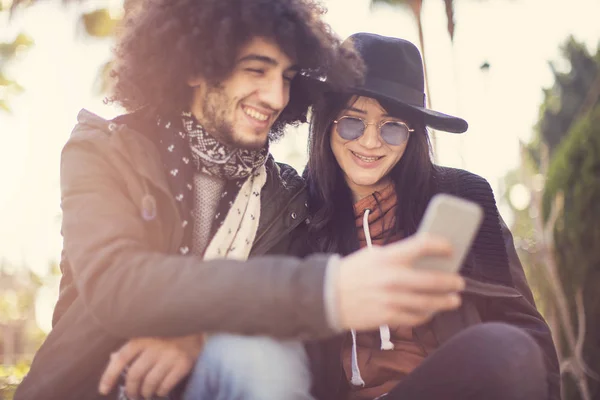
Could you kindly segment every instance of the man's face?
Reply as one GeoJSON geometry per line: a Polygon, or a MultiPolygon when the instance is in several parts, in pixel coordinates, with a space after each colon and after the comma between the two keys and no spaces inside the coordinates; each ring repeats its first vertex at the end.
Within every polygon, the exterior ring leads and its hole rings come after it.
{"type": "Polygon", "coordinates": [[[189,81],[194,91],[191,110],[194,115],[207,131],[218,140],[230,146],[248,149],[258,149],[264,146],[268,138],[268,134],[272,126],[289,101],[291,81],[298,71],[294,63],[272,40],[260,37],[255,37],[242,47],[239,53],[233,70],[230,76],[216,85],[211,85],[201,77],[189,81]]]}

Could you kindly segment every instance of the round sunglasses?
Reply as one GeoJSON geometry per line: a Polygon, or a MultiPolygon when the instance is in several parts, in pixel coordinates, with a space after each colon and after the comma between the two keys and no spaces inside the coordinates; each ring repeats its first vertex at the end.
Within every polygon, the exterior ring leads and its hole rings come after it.
{"type": "Polygon", "coordinates": [[[378,123],[368,123],[362,118],[350,116],[344,116],[332,122],[337,125],[337,131],[341,138],[348,140],[353,140],[357,139],[363,135],[368,125],[376,125],[381,138],[389,145],[397,146],[403,144],[408,138],[410,133],[414,131],[414,129],[410,129],[409,126],[402,122],[396,121],[381,121],[378,123]]]}

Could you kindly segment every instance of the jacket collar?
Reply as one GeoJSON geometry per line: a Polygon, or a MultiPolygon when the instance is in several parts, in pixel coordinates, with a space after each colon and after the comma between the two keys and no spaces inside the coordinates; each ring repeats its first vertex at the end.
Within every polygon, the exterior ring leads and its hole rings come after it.
{"type": "Polygon", "coordinates": [[[104,131],[110,138],[110,142],[113,148],[129,161],[139,174],[143,176],[150,183],[166,193],[171,193],[166,179],[159,152],[154,143],[147,135],[141,133],[151,128],[151,124],[144,128],[141,124],[136,126],[132,121],[141,121],[141,118],[135,118],[137,113],[130,114],[119,117],[113,120],[106,120],[94,114],[84,109],[79,112],[77,119],[80,124],[87,125],[104,131]]]}
{"type": "MultiPolygon", "coordinates": [[[[79,112],[77,119],[80,125],[84,125],[102,131],[108,136],[112,148],[116,150],[123,158],[129,160],[131,165],[146,183],[165,193],[167,198],[173,198],[170,189],[155,139],[156,127],[151,123],[151,119],[144,110],[121,116],[111,120],[107,120],[84,109],[79,112]]],[[[266,164],[268,177],[261,206],[261,219],[253,249],[252,254],[262,254],[267,252],[274,242],[278,241],[285,235],[290,232],[307,218],[307,208],[305,186],[304,181],[291,166],[276,163],[270,154],[266,164]]],[[[175,249],[180,240],[183,232],[179,229],[172,239],[175,249]]],[[[173,200],[171,205],[180,219],[176,204],[173,200]]],[[[175,226],[180,227],[178,221],[175,226]]]]}

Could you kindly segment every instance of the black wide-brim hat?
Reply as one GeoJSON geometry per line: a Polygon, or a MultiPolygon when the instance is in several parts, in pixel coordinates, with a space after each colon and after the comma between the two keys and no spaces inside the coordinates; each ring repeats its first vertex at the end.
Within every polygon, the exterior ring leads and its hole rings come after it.
{"type": "Polygon", "coordinates": [[[421,55],[418,49],[413,43],[399,38],[387,37],[370,33],[355,33],[345,40],[344,45],[349,41],[360,54],[366,66],[366,71],[363,84],[351,90],[364,96],[388,100],[419,115],[423,118],[426,125],[434,129],[454,133],[464,133],[468,128],[467,122],[463,119],[432,110],[427,108],[424,87],[424,73],[421,55]]]}

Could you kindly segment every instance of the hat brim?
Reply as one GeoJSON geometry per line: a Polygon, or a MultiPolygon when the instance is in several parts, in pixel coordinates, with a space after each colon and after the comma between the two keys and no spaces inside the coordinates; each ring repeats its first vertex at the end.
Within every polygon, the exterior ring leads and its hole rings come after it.
{"type": "Polygon", "coordinates": [[[396,97],[390,94],[386,94],[379,91],[375,91],[362,87],[360,88],[354,88],[351,92],[361,95],[377,99],[380,98],[390,101],[402,108],[415,112],[423,117],[425,125],[434,129],[451,133],[458,134],[466,132],[468,128],[468,124],[464,119],[419,106],[407,103],[396,97]]]}
{"type": "MultiPolygon", "coordinates": [[[[433,110],[420,106],[408,103],[399,98],[392,93],[387,93],[384,87],[373,90],[366,87],[356,87],[349,90],[350,93],[374,98],[387,100],[410,112],[414,112],[423,117],[425,125],[434,129],[451,133],[458,134],[465,133],[468,129],[468,124],[464,119],[433,110]]],[[[309,86],[309,90],[322,93],[329,92],[333,90],[330,84],[325,80],[320,80],[313,77],[306,76],[298,74],[299,84],[309,86]]]]}

